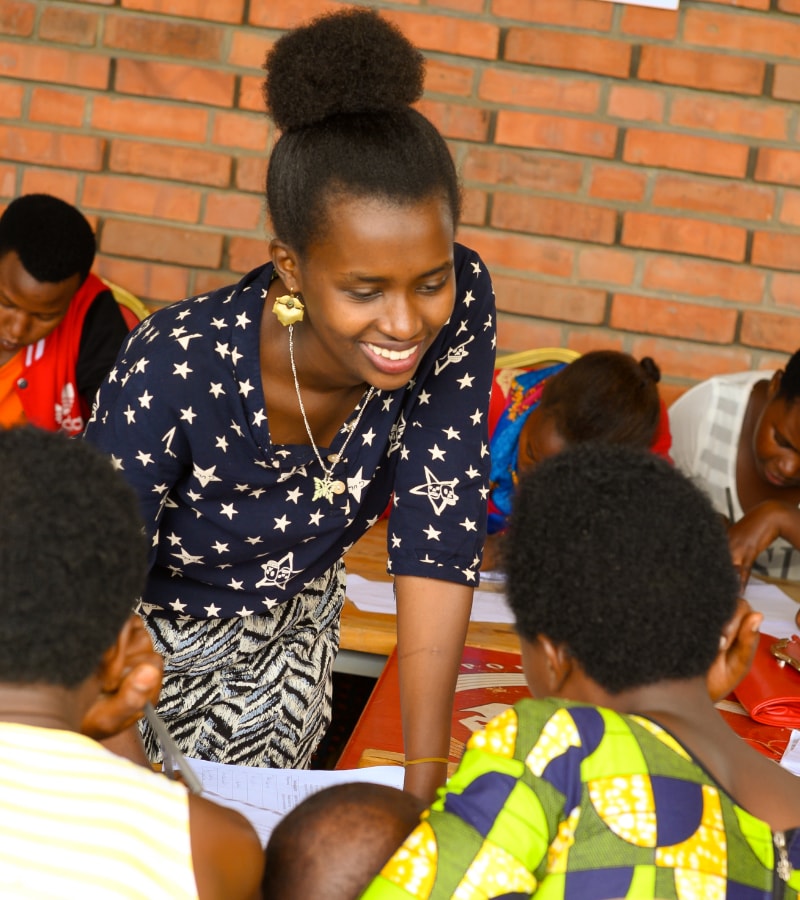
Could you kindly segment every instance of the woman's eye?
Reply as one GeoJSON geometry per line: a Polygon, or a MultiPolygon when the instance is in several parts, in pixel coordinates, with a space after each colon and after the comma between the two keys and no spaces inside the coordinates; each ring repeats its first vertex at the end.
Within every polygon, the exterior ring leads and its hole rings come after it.
{"type": "Polygon", "coordinates": [[[422,285],[419,289],[420,293],[427,294],[434,294],[442,290],[447,283],[448,278],[433,284],[422,285]]]}

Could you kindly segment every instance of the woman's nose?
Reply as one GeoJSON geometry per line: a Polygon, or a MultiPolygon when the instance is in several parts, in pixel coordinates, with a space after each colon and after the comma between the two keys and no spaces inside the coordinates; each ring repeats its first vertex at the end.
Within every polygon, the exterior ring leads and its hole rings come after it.
{"type": "Polygon", "coordinates": [[[9,339],[17,343],[22,343],[29,327],[29,317],[26,313],[19,311],[13,311],[10,316],[7,323],[6,330],[9,339]]]}
{"type": "Polygon", "coordinates": [[[384,332],[390,337],[399,341],[410,340],[418,336],[422,329],[422,322],[417,303],[403,295],[391,299],[387,307],[386,314],[384,320],[384,332]]]}

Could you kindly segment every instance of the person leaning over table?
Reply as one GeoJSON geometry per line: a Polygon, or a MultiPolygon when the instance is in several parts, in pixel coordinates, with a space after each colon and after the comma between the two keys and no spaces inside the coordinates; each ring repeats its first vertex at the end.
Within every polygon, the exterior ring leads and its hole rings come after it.
{"type": "MultiPolygon", "coordinates": [[[[423,58],[394,26],[369,9],[350,8],[318,19],[279,38],[266,60],[268,107],[282,133],[269,161],[267,199],[275,235],[269,261],[230,287],[180,303],[152,315],[133,335],[104,386],[85,436],[109,454],[138,493],[152,544],[150,577],[139,609],[167,663],[159,711],[186,754],[223,762],[305,767],[330,720],[331,677],[344,595],[343,555],[393,501],[388,531],[390,571],[395,575],[406,788],[427,799],[445,778],[453,694],[484,542],[489,465],[487,410],[494,363],[495,311],[491,280],[478,254],[452,241],[460,212],[459,184],[448,148],[434,126],[411,106],[423,92],[423,58]]],[[[149,752],[156,755],[152,735],[144,729],[149,752]]]]}
{"type": "Polygon", "coordinates": [[[751,570],[774,577],[800,581],[800,391],[800,349],[777,371],[754,371],[718,376],[700,383],[678,398],[669,409],[675,464],[708,493],[716,510],[726,519],[731,552],[745,583],[751,570]]]}
{"type": "Polygon", "coordinates": [[[90,271],[97,248],[91,226],[79,210],[67,202],[47,194],[27,194],[12,201],[0,217],[0,427],[12,427],[26,423],[50,431],[62,431],[73,436],[83,429],[99,386],[111,368],[129,329],[107,285],[90,271]]]}

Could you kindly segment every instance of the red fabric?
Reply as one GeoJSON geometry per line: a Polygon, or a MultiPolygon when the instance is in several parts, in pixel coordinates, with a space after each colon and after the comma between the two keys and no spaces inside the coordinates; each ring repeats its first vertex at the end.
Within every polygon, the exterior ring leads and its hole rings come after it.
{"type": "Polygon", "coordinates": [[[794,729],[800,727],[800,673],[788,665],[781,666],[771,652],[769,647],[779,639],[762,633],[750,671],[734,692],[737,699],[755,721],[768,725],[794,729]]]}
{"type": "Polygon", "coordinates": [[[89,413],[88,406],[79,395],[76,385],[76,371],[80,342],[85,316],[98,294],[108,288],[101,279],[90,273],[72,299],[64,317],[49,335],[24,349],[25,368],[22,377],[17,384],[17,392],[29,423],[48,431],[63,431],[71,435],[81,433],[89,413]]]}
{"type": "Polygon", "coordinates": [[[662,398],[660,401],[660,416],[659,421],[654,439],[650,449],[655,454],[661,456],[671,463],[673,462],[670,452],[672,442],[667,408],[662,398]]]}

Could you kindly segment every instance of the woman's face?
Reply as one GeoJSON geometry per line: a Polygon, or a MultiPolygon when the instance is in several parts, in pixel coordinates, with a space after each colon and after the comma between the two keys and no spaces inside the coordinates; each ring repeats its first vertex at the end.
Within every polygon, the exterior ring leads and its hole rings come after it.
{"type": "Polygon", "coordinates": [[[774,378],[770,385],[767,403],[756,425],[753,436],[753,454],[758,475],[764,480],[777,487],[794,488],[800,486],[800,402],[788,402],[775,395],[779,384],[774,378]]]}
{"type": "Polygon", "coordinates": [[[435,197],[409,205],[397,205],[383,199],[345,197],[333,201],[328,210],[328,227],[295,268],[297,289],[303,294],[307,318],[296,330],[296,340],[303,343],[305,358],[329,378],[329,384],[348,386],[365,382],[388,391],[404,386],[413,376],[422,357],[454,310],[455,278],[453,263],[453,222],[446,202],[435,197]]]}
{"type": "Polygon", "coordinates": [[[518,448],[517,470],[519,475],[533,468],[545,459],[556,455],[566,448],[567,444],[556,427],[555,418],[545,410],[540,405],[529,414],[520,433],[518,448]]]}

